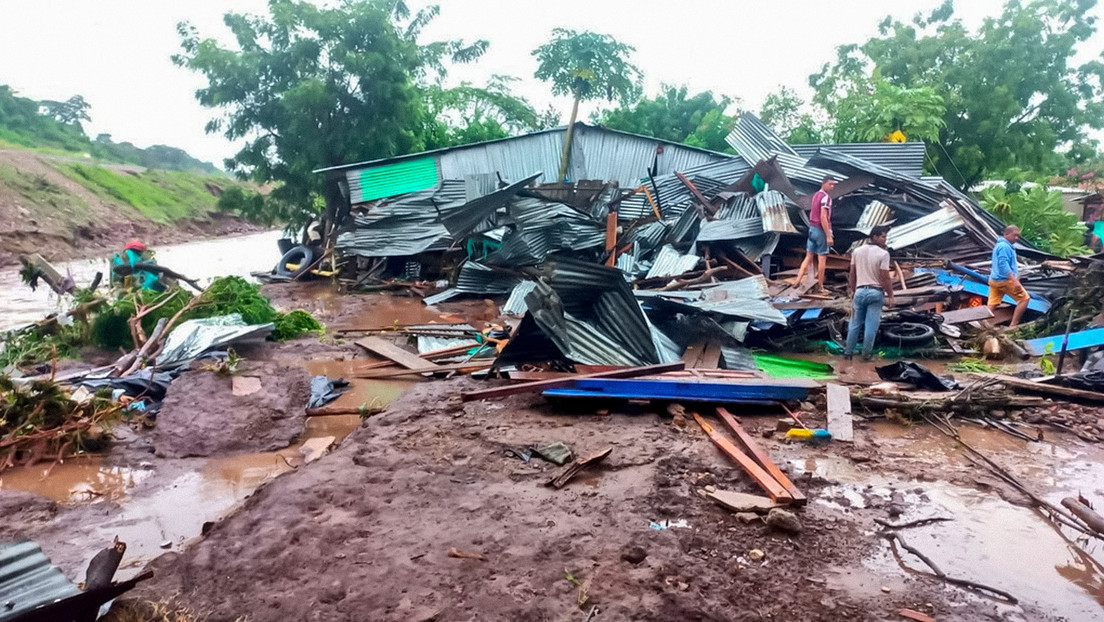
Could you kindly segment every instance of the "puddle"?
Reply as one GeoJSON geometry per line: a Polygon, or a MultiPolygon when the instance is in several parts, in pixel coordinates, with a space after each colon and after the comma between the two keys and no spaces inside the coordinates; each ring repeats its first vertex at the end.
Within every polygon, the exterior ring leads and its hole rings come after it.
{"type": "MultiPolygon", "coordinates": [[[[807,474],[833,482],[816,502],[848,512],[863,508],[880,508],[896,502],[906,509],[899,522],[934,516],[953,516],[954,521],[907,529],[902,532],[909,543],[929,556],[947,574],[986,583],[1009,592],[1044,611],[1073,620],[1101,619],[1104,599],[1104,543],[1094,541],[1087,544],[1088,555],[1066,540],[1076,535],[1070,530],[1057,531],[1032,509],[1011,504],[994,493],[982,492],[941,481],[931,482],[899,479],[827,454],[791,462],[795,474],[807,474]]],[[[965,425],[959,427],[963,439],[1009,469],[1040,494],[1055,503],[1080,491],[1093,499],[1104,500],[1104,452],[1094,447],[1061,448],[1047,443],[1028,443],[991,430],[965,425]]],[[[876,424],[872,426],[883,443],[883,450],[900,451],[901,457],[922,455],[927,460],[968,463],[952,441],[931,428],[876,424]]],[[[874,584],[905,575],[887,547],[862,563],[872,576],[842,572],[831,576],[829,583],[858,594],[873,594],[874,584]]],[[[921,562],[905,552],[904,559],[910,568],[924,568],[921,562]]],[[[880,510],[872,509],[871,515],[885,516],[880,510]]]]}
{"type": "Polygon", "coordinates": [[[102,456],[89,455],[70,458],[64,464],[48,465],[8,469],[0,477],[0,490],[9,489],[30,491],[61,503],[83,501],[118,501],[127,495],[129,490],[152,474],[150,469],[113,466],[104,466],[102,456]]]}
{"type": "Polygon", "coordinates": [[[358,379],[351,376],[362,371],[365,365],[372,363],[374,359],[363,358],[348,360],[332,360],[304,361],[288,364],[300,364],[312,375],[325,375],[333,379],[344,378],[350,382],[350,386],[342,396],[330,403],[326,407],[356,409],[363,405],[374,408],[386,407],[407,389],[421,381],[415,378],[405,379],[394,378],[388,379],[358,379]]]}

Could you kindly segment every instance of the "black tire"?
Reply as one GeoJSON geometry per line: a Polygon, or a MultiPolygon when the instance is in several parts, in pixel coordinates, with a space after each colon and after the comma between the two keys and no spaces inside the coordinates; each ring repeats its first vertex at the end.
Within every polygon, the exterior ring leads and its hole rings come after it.
{"type": "Polygon", "coordinates": [[[297,246],[293,240],[289,238],[282,238],[277,241],[278,248],[281,255],[286,254],[297,246]]]}
{"type": "Polygon", "coordinates": [[[930,326],[924,324],[905,322],[887,325],[882,328],[882,335],[888,340],[899,346],[914,346],[925,345],[934,339],[935,335],[935,329],[930,326]]]}
{"type": "Polygon", "coordinates": [[[314,253],[310,248],[303,246],[296,246],[283,255],[275,267],[275,272],[277,275],[289,278],[295,278],[309,270],[314,260],[314,253]],[[287,263],[293,263],[298,264],[298,268],[294,271],[288,270],[287,263]]]}

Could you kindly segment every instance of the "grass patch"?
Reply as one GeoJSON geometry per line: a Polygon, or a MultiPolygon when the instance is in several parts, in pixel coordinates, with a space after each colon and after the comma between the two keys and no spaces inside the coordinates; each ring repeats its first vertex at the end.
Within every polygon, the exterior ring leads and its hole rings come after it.
{"type": "Polygon", "coordinates": [[[27,172],[9,165],[0,165],[0,185],[6,186],[14,190],[29,203],[30,207],[47,208],[55,215],[63,214],[73,220],[80,218],[87,220],[88,212],[88,204],[81,198],[49,180],[46,176],[27,172]]]}
{"type": "Polygon", "coordinates": [[[225,177],[203,176],[182,172],[149,169],[140,173],[119,172],[98,166],[75,163],[63,163],[58,165],[60,171],[106,200],[119,201],[134,208],[151,220],[165,224],[184,218],[203,217],[217,209],[217,198],[208,190],[209,185],[224,189],[233,183],[225,177]]]}

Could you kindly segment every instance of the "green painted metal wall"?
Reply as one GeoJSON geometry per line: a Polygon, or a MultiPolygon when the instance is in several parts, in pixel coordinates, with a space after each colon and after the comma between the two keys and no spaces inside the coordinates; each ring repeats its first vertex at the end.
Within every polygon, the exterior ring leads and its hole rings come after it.
{"type": "Polygon", "coordinates": [[[436,161],[432,156],[390,164],[359,171],[359,188],[361,195],[359,202],[356,196],[352,197],[354,203],[372,200],[422,190],[433,187],[439,182],[436,161]]]}

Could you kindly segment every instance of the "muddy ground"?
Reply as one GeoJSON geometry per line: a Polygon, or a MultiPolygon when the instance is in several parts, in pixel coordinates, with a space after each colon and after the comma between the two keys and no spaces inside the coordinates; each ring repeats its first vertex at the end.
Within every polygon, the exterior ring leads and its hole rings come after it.
{"type": "MultiPolygon", "coordinates": [[[[548,402],[537,394],[461,404],[458,393],[482,385],[473,379],[386,384],[378,395],[397,396],[385,412],[335,431],[319,418],[302,419],[305,373],[291,368],[350,370],[369,359],[348,341],[307,339],[242,351],[248,363],[239,374],[262,379],[263,390],[235,397],[232,380],[198,369],[176,381],[153,430],[127,427],[97,467],[101,491],[54,500],[21,489],[46,491],[10,472],[0,476],[0,538],[31,536],[73,578],[113,535],[135,542],[119,575],[130,576],[147,564],[156,575],[119,603],[118,610],[170,599],[214,620],[582,620],[597,606],[597,620],[896,620],[902,607],[924,612],[939,620],[1092,620],[1104,615],[1104,579],[1098,542],[1084,554],[1025,506],[1023,498],[970,461],[954,443],[927,426],[885,421],[856,422],[856,443],[786,444],[773,432],[785,413],[757,408],[737,412],[744,424],[809,498],[797,535],[774,530],[759,520],[745,522],[701,495],[706,488],[759,493],[752,481],[713,446],[696,425],[646,405],[616,404],[604,415],[593,405],[548,402]],[[1022,599],[1018,605],[1005,604],[903,569],[874,522],[950,515],[956,520],[906,531],[909,541],[952,574],[1003,588],[1022,599]],[[561,440],[581,457],[612,446],[610,458],[557,491],[543,484],[563,468],[534,457],[527,463],[509,451],[561,440]],[[327,436],[342,442],[333,452],[309,464],[296,446],[305,438],[327,436]],[[105,470],[121,483],[116,491],[102,478],[105,470]]],[[[1053,502],[1076,491],[1104,500],[1104,451],[1072,434],[1046,426],[1044,442],[1032,443],[963,423],[963,439],[983,449],[1053,502]]],[[[265,288],[280,306],[313,304],[330,327],[456,320],[458,315],[478,325],[489,312],[482,300],[431,310],[399,297],[311,297],[309,288],[265,288]]],[[[801,407],[809,424],[824,424],[822,402],[801,407]]],[[[1094,410],[1049,403],[1088,420],[1094,410]]],[[[870,374],[865,368],[849,368],[847,374],[870,374]]],[[[905,553],[908,568],[923,566],[905,553]]]]}

